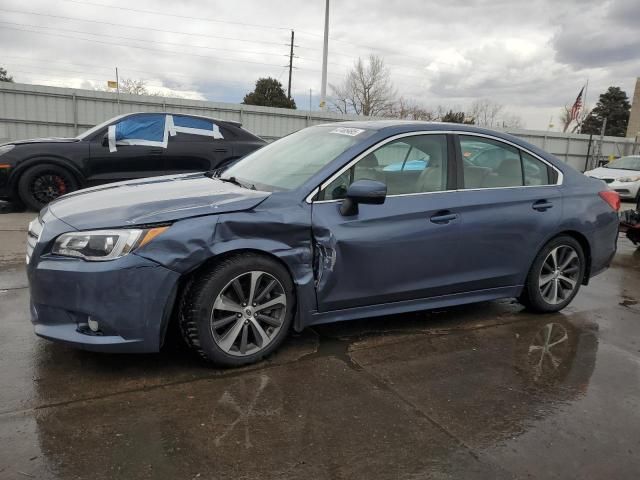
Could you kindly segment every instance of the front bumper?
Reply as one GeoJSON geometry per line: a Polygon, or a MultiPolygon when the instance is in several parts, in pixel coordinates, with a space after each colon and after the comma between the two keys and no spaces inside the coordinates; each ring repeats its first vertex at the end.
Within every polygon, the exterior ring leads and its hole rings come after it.
{"type": "Polygon", "coordinates": [[[31,296],[31,316],[35,332],[39,336],[87,350],[118,353],[131,352],[155,352],[160,349],[166,328],[172,311],[179,274],[133,253],[119,259],[106,262],[87,262],[82,260],[50,257],[44,256],[33,259],[27,269],[31,296]],[[89,318],[99,323],[99,333],[92,332],[88,326],[89,318]]]}
{"type": "Polygon", "coordinates": [[[615,191],[619,194],[622,199],[629,199],[634,200],[637,198],[640,187],[640,182],[622,182],[614,181],[614,182],[607,184],[608,188],[615,191]]]}

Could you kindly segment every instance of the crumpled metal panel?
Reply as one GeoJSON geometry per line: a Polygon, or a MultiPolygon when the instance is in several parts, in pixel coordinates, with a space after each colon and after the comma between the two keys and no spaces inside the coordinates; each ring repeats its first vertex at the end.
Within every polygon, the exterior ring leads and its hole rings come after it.
{"type": "Polygon", "coordinates": [[[51,203],[49,209],[53,215],[62,219],[71,226],[80,230],[166,222],[192,217],[222,213],[252,208],[270,196],[269,192],[251,190],[210,178],[202,174],[188,174],[157,177],[123,182],[90,188],[69,194],[51,203]]]}
{"type": "Polygon", "coordinates": [[[211,216],[188,219],[178,222],[152,242],[139,249],[136,254],[145,257],[181,274],[185,274],[195,269],[213,257],[234,251],[249,250],[260,252],[277,257],[288,269],[296,286],[298,304],[295,328],[299,330],[303,328],[310,313],[316,309],[313,267],[313,250],[311,234],[311,206],[305,203],[286,207],[287,201],[283,200],[275,202],[266,202],[257,209],[211,216]]]}

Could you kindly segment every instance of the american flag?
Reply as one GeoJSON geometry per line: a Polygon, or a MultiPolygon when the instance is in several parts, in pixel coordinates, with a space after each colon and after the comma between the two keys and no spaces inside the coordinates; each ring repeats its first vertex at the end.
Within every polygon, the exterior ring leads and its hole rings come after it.
{"type": "Polygon", "coordinates": [[[577,121],[578,117],[579,114],[583,104],[582,99],[584,88],[585,87],[582,87],[571,109],[571,120],[573,121],[577,121]]]}

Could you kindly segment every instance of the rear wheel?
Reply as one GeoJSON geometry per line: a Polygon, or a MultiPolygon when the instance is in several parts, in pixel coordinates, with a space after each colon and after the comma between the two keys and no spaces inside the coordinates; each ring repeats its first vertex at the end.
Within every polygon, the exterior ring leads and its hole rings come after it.
{"type": "Polygon", "coordinates": [[[46,205],[60,196],[78,189],[79,185],[73,174],[64,168],[50,164],[42,164],[30,168],[25,172],[21,176],[18,183],[18,195],[21,201],[29,208],[38,211],[46,205]]]}
{"type": "Polygon", "coordinates": [[[582,247],[573,237],[565,236],[560,236],[547,243],[536,257],[527,278],[523,292],[519,300],[526,306],[535,311],[542,312],[556,312],[567,306],[573,299],[577,293],[583,280],[585,269],[585,259],[582,247]]]}
{"type": "Polygon", "coordinates": [[[256,362],[272,352],[282,343],[288,332],[295,309],[295,300],[293,284],[286,269],[276,261],[257,254],[243,254],[226,259],[196,279],[184,294],[180,316],[181,331],[186,342],[205,359],[221,366],[239,366],[256,362]]]}

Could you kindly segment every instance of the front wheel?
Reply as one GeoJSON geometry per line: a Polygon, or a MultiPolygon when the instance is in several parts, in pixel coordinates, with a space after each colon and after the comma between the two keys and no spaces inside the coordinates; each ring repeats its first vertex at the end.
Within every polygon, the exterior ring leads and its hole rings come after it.
{"type": "Polygon", "coordinates": [[[573,299],[577,293],[583,280],[585,272],[585,257],[582,247],[573,237],[565,236],[560,236],[547,243],[537,255],[529,272],[523,292],[519,301],[532,310],[540,312],[556,312],[567,306],[573,299]]]}
{"type": "Polygon", "coordinates": [[[64,168],[51,164],[41,164],[30,168],[25,172],[21,176],[18,183],[18,191],[19,199],[29,208],[36,211],[40,210],[50,202],[63,195],[78,189],[79,185],[73,174],[64,168]]]}
{"type": "Polygon", "coordinates": [[[295,309],[294,287],[287,270],[276,261],[264,256],[253,254],[241,254],[222,261],[207,272],[196,278],[184,294],[180,316],[180,324],[183,336],[189,346],[196,350],[204,359],[222,366],[239,366],[256,362],[275,350],[283,341],[291,324],[295,309]]]}

